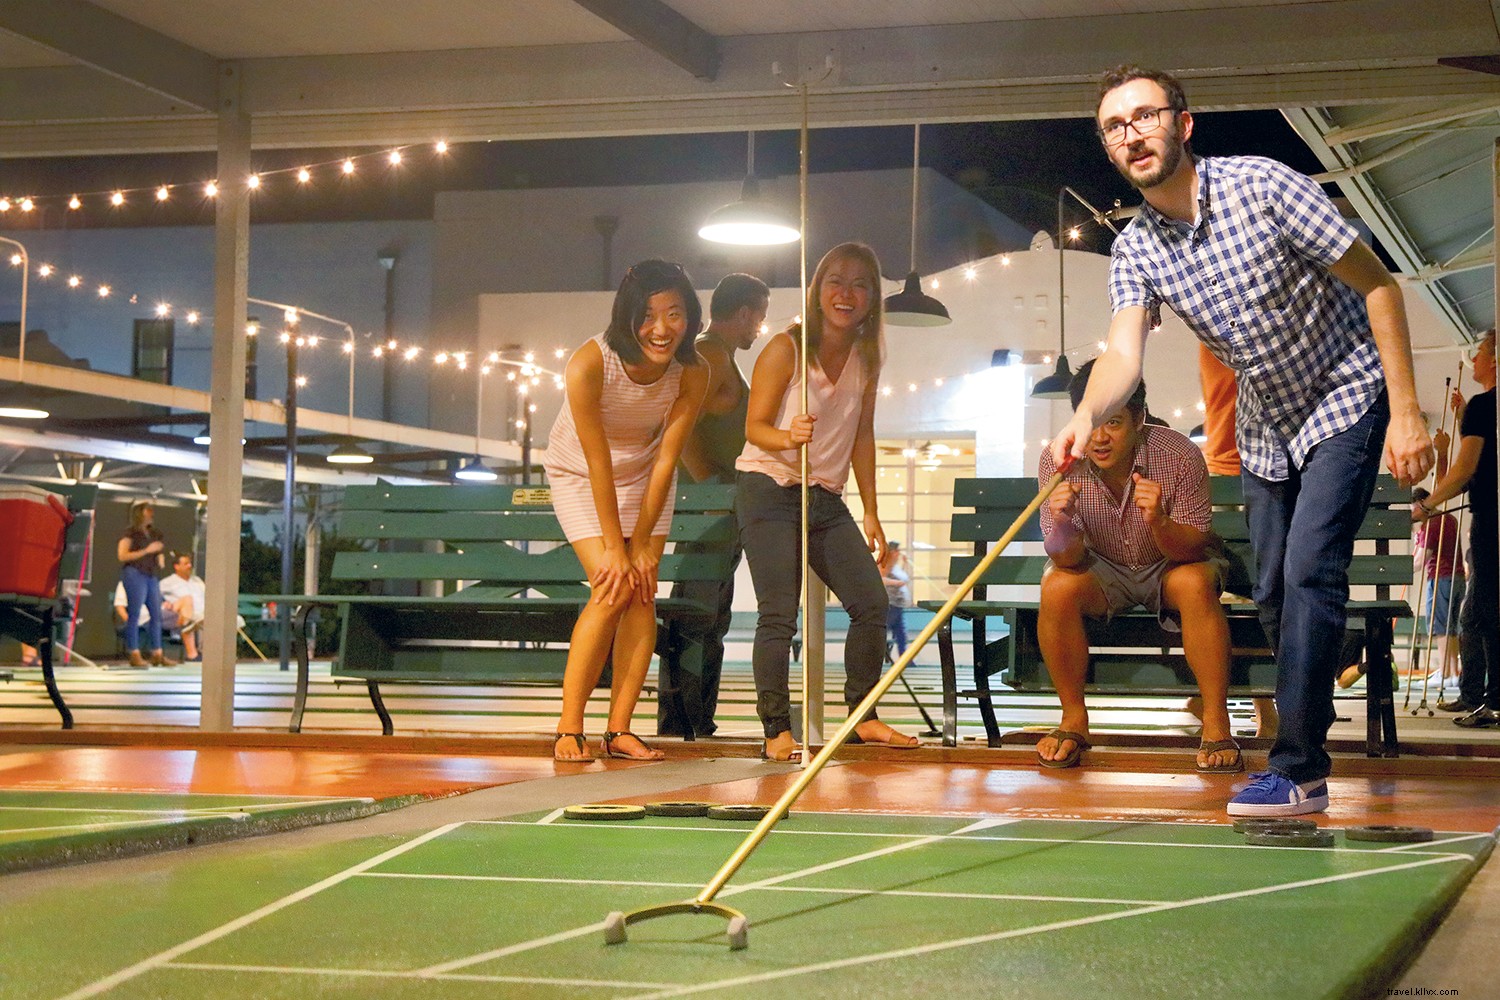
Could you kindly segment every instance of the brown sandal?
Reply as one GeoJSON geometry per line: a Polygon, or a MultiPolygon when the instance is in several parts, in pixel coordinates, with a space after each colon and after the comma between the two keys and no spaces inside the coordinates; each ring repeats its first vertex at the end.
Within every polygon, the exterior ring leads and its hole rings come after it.
{"type": "Polygon", "coordinates": [[[665,758],[665,754],[652,748],[632,732],[631,731],[605,732],[602,737],[604,751],[606,756],[613,758],[635,760],[660,760],[665,758]],[[645,756],[639,756],[617,751],[612,746],[613,741],[626,736],[635,739],[647,752],[645,756]]]}
{"type": "Polygon", "coordinates": [[[1234,759],[1232,764],[1206,765],[1195,763],[1195,768],[1198,773],[1206,774],[1237,773],[1244,770],[1244,761],[1240,748],[1233,738],[1212,741],[1202,740],[1197,752],[1210,754],[1234,750],[1234,759]]]}
{"type": "Polygon", "coordinates": [[[1038,750],[1038,762],[1043,767],[1057,769],[1078,767],[1083,752],[1092,748],[1085,736],[1076,732],[1059,728],[1052,730],[1042,737],[1057,740],[1059,747],[1066,741],[1072,741],[1075,745],[1072,751],[1057,759],[1043,758],[1038,750]]]}
{"type": "Polygon", "coordinates": [[[580,752],[589,755],[581,757],[563,757],[558,755],[556,745],[554,749],[554,760],[559,762],[578,763],[594,762],[595,758],[588,752],[585,733],[580,732],[559,732],[554,735],[559,740],[566,737],[572,738],[580,752]]]}

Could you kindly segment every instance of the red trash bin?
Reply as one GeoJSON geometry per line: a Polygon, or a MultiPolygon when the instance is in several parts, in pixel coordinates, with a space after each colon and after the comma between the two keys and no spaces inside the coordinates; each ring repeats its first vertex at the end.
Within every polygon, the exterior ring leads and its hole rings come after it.
{"type": "Polygon", "coordinates": [[[49,598],[57,597],[61,557],[64,551],[66,531],[74,519],[62,497],[36,486],[0,486],[0,593],[49,598]]]}

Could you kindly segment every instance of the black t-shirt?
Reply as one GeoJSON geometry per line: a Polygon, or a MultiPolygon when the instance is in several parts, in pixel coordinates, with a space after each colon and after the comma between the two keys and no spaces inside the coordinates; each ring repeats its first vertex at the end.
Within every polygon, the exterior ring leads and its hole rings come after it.
{"type": "MultiPolygon", "coordinates": [[[[127,529],[121,536],[129,541],[129,548],[133,551],[140,551],[146,547],[152,542],[165,540],[163,534],[153,526],[141,529],[127,529]]],[[[158,554],[146,555],[124,564],[133,567],[142,572],[155,574],[158,567],[158,554]]]]}
{"type": "Polygon", "coordinates": [[[1495,389],[1491,389],[1475,396],[1469,401],[1462,419],[1460,432],[1462,437],[1480,437],[1484,442],[1478,466],[1469,483],[1468,489],[1475,536],[1493,539],[1496,533],[1497,519],[1496,436],[1495,389]]]}

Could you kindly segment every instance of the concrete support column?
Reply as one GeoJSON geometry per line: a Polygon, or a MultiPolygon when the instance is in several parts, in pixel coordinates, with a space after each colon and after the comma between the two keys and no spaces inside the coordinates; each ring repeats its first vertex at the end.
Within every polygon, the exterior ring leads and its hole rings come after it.
{"type": "Polygon", "coordinates": [[[206,604],[202,644],[201,729],[224,732],[233,728],[236,629],[239,583],[246,351],[245,325],[247,304],[249,221],[249,189],[245,182],[251,171],[251,120],[241,101],[241,67],[234,62],[221,65],[217,140],[219,193],[216,204],[214,328],[213,332],[206,556],[205,560],[206,604]]]}

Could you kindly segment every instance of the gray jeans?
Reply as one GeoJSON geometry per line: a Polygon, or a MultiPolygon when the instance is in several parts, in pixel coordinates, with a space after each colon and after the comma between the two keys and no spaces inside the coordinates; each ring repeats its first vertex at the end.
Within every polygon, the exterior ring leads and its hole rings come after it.
{"type": "MultiPolygon", "coordinates": [[[[757,690],[757,709],[767,739],[791,729],[789,690],[790,645],[796,631],[801,582],[800,524],[800,486],[781,486],[765,474],[742,472],[737,476],[736,516],[757,597],[759,615],[753,650],[753,667],[757,690]]],[[[809,566],[831,588],[851,618],[845,645],[845,704],[852,710],[878,682],[884,658],[887,594],[863,534],[840,497],[815,485],[809,492],[809,566]]]]}

